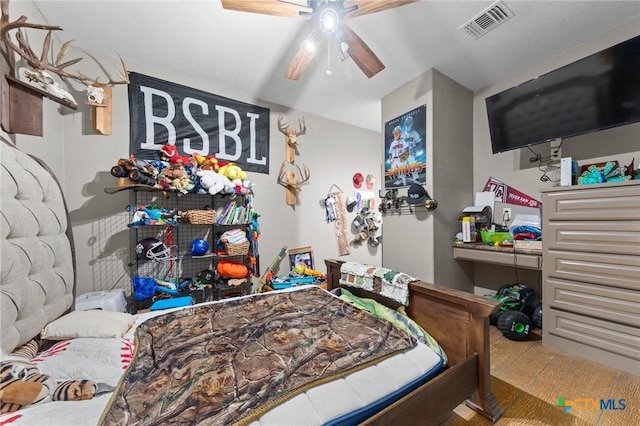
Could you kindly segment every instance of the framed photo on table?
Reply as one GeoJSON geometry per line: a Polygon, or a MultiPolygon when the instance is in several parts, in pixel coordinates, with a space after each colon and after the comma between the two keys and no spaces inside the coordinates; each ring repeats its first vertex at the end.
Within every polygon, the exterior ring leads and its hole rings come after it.
{"type": "Polygon", "coordinates": [[[303,247],[289,250],[289,255],[290,271],[293,271],[297,263],[303,263],[306,267],[310,269],[314,269],[313,250],[309,247],[303,247]]]}
{"type": "Polygon", "coordinates": [[[426,185],[426,166],[427,162],[426,145],[426,105],[422,105],[385,123],[384,130],[384,182],[383,186],[385,190],[409,187],[413,184],[426,185]]]}

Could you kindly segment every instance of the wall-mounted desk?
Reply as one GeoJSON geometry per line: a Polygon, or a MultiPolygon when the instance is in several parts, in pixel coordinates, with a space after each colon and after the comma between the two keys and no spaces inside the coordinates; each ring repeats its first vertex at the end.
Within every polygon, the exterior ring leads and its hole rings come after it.
{"type": "Polygon", "coordinates": [[[542,250],[520,249],[515,249],[511,247],[501,247],[483,243],[453,243],[453,258],[460,260],[496,264],[506,266],[537,270],[541,270],[542,266],[542,250]]]}

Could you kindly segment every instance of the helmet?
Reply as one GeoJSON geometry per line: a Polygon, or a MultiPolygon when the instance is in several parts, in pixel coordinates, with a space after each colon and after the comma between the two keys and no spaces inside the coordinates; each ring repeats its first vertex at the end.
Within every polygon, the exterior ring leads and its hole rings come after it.
{"type": "Polygon", "coordinates": [[[156,261],[162,261],[169,260],[171,256],[171,252],[169,248],[162,242],[155,238],[145,238],[140,240],[136,246],[136,254],[139,259],[146,259],[156,261]]]}

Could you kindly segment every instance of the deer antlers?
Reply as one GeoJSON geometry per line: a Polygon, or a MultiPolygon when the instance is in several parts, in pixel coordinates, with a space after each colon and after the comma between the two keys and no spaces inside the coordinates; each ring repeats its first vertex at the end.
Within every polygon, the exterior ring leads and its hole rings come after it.
{"type": "Polygon", "coordinates": [[[297,196],[301,190],[301,186],[309,181],[310,177],[310,171],[305,165],[303,169],[298,165],[295,166],[301,179],[296,180],[296,173],[292,170],[285,170],[285,163],[283,162],[278,173],[278,183],[287,189],[286,196],[286,204],[291,205],[295,205],[297,196]]]}
{"type": "Polygon", "coordinates": [[[306,126],[304,116],[302,119],[298,119],[299,130],[297,131],[291,127],[290,127],[288,123],[283,123],[283,117],[279,116],[277,122],[279,131],[283,133],[286,137],[287,143],[292,146],[298,146],[302,145],[297,141],[297,136],[304,135],[306,132],[306,126]]]}
{"type": "MultiPolygon", "coordinates": [[[[63,78],[70,78],[81,82],[86,86],[106,84],[98,83],[98,79],[93,80],[88,78],[80,73],[73,73],[65,69],[79,62],[83,58],[77,58],[64,62],[62,62],[73,40],[65,42],[60,49],[53,64],[48,62],[48,56],[51,49],[53,31],[63,30],[58,26],[36,24],[27,22],[27,17],[23,16],[10,23],[8,16],[8,0],[2,0],[0,3],[2,14],[0,22],[0,37],[10,51],[3,52],[7,57],[9,65],[13,68],[15,64],[15,58],[9,52],[14,52],[26,61],[28,65],[38,72],[46,76],[46,70],[54,73],[63,78]],[[42,52],[39,57],[28,44],[23,28],[47,30],[43,45],[42,52]],[[16,43],[12,39],[10,35],[11,30],[17,30],[15,34],[16,43]]],[[[128,73],[123,58],[119,55],[123,70],[118,72],[122,80],[115,81],[109,78],[108,85],[129,84],[128,73]]]]}
{"type": "Polygon", "coordinates": [[[295,176],[292,182],[290,178],[293,171],[285,171],[284,169],[285,163],[282,163],[278,175],[278,183],[283,186],[288,188],[292,188],[296,194],[301,191],[301,186],[309,181],[310,177],[310,172],[307,166],[302,169],[299,165],[295,165],[296,168],[301,179],[295,182],[295,176]]]}

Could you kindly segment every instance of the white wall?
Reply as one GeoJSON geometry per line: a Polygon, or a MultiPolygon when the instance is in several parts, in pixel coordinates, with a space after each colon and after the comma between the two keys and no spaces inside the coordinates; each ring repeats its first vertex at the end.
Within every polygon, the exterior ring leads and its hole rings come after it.
{"type": "MultiPolygon", "coordinates": [[[[253,99],[246,99],[242,93],[233,93],[208,81],[199,81],[190,77],[188,71],[180,74],[171,73],[127,60],[127,69],[245,102],[270,108],[270,175],[248,173],[256,185],[254,204],[260,215],[260,264],[263,272],[284,245],[292,248],[312,246],[317,269],[324,270],[324,258],[339,258],[332,226],[326,222],[323,202],[333,183],[345,191],[345,198],[353,192],[352,177],[355,172],[374,174],[381,183],[378,144],[381,137],[378,133],[253,99]],[[278,131],[277,119],[281,114],[294,125],[301,116],[306,118],[307,132],[298,138],[302,145],[295,162],[308,166],[311,172],[310,182],[302,187],[297,207],[285,205],[285,189],[277,183],[277,172],[284,158],[284,135],[278,131]]],[[[129,201],[126,191],[110,196],[103,191],[105,187],[113,186],[116,180],[108,172],[118,159],[129,156],[129,119],[127,87],[123,85],[113,87],[113,133],[109,137],[93,133],[91,108],[83,104],[83,87],[73,84],[73,93],[80,105],[77,112],[44,99],[44,137],[2,134],[14,141],[20,149],[39,156],[49,164],[60,179],[66,196],[76,241],[78,276],[78,293],[122,287],[129,292],[127,215],[124,210],[129,201]]],[[[66,58],[84,57],[75,68],[90,76],[104,75],[99,63],[116,79],[115,71],[119,66],[115,45],[113,52],[93,52],[88,56],[72,48],[66,58]]],[[[30,23],[45,22],[32,2],[11,2],[10,18],[26,15],[30,23]]],[[[351,254],[340,259],[380,264],[380,250],[370,250],[368,246],[352,247],[351,254]]],[[[288,272],[288,260],[281,263],[280,274],[288,272]]],[[[35,46],[41,46],[41,39],[29,32],[35,46]]],[[[351,213],[347,216],[351,221],[355,214],[351,213]]]]}

